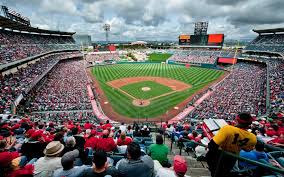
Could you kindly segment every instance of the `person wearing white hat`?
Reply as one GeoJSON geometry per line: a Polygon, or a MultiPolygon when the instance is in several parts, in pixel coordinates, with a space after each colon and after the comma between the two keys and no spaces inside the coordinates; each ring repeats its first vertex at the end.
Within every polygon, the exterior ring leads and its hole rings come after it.
{"type": "Polygon", "coordinates": [[[58,141],[51,141],[46,147],[43,153],[45,154],[45,156],[40,158],[35,162],[34,167],[35,168],[34,172],[34,176],[37,177],[49,177],[53,176],[53,172],[58,169],[61,168],[62,168],[60,155],[64,148],[64,145],[62,144],[58,141]]]}

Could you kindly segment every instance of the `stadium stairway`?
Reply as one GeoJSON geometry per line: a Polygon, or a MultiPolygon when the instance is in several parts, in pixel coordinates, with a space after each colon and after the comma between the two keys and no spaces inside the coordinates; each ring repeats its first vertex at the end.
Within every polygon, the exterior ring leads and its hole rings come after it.
{"type": "MultiPolygon", "coordinates": [[[[210,173],[207,167],[207,166],[206,162],[202,162],[198,161],[194,158],[193,157],[193,153],[189,153],[189,156],[183,149],[181,155],[186,159],[187,163],[188,169],[186,174],[191,177],[210,177],[210,173]]],[[[172,162],[175,155],[179,155],[180,151],[180,149],[174,144],[173,143],[172,150],[168,155],[168,159],[172,162]]],[[[170,149],[171,146],[171,140],[167,138],[165,138],[165,144],[167,144],[170,149]]],[[[154,139],[153,141],[155,142],[155,138],[156,136],[154,133],[153,138],[154,139]]]]}

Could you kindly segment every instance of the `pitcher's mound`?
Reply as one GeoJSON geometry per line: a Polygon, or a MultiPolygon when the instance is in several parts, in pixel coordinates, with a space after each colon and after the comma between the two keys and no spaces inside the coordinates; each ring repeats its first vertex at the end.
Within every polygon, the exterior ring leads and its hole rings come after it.
{"type": "Polygon", "coordinates": [[[133,99],[133,103],[132,101],[133,105],[137,106],[142,107],[148,106],[150,103],[150,101],[149,100],[145,100],[135,99],[134,101],[133,99]]]}
{"type": "Polygon", "coordinates": [[[144,91],[150,91],[152,89],[149,87],[142,87],[141,90],[144,91]]]}

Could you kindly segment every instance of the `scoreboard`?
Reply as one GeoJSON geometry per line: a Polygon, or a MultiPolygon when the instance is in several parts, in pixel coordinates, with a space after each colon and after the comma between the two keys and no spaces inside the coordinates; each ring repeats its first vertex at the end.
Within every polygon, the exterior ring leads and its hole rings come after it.
{"type": "Polygon", "coordinates": [[[203,46],[223,46],[224,40],[224,34],[209,34],[207,35],[180,35],[179,38],[179,45],[186,45],[203,46]]]}

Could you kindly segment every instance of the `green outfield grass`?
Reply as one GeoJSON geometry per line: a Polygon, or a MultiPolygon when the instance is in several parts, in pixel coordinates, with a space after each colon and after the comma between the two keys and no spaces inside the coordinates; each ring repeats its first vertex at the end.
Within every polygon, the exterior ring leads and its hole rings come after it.
{"type": "Polygon", "coordinates": [[[169,58],[173,55],[172,54],[164,53],[166,54],[162,53],[153,53],[149,55],[149,61],[154,62],[164,62],[169,58]]]}
{"type": "Polygon", "coordinates": [[[166,112],[167,110],[172,108],[196,92],[217,79],[225,72],[216,70],[194,67],[187,68],[183,66],[176,65],[160,64],[116,64],[118,65],[98,66],[93,68],[92,71],[93,75],[95,76],[108,99],[111,105],[115,111],[124,116],[135,118],[139,117],[142,118],[149,118],[156,117],[166,112]],[[137,107],[132,104],[132,98],[131,98],[120,91],[111,87],[105,83],[109,81],[127,77],[139,77],[142,76],[152,76],[163,77],[178,80],[192,85],[192,87],[183,91],[179,92],[175,92],[169,95],[155,99],[156,100],[151,101],[151,104],[145,107],[137,107]]]}
{"type": "Polygon", "coordinates": [[[173,91],[172,89],[164,85],[162,85],[153,81],[143,81],[141,82],[135,83],[126,85],[120,88],[128,93],[138,99],[148,99],[167,93],[173,91]],[[144,87],[148,87],[152,90],[147,91],[143,91],[142,88],[144,87]]]}

